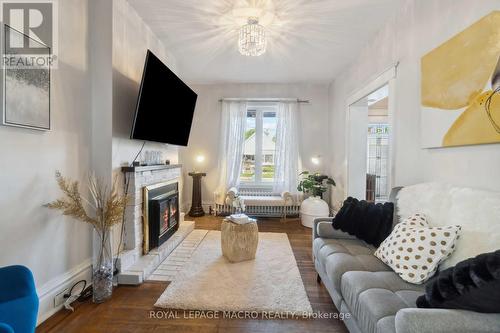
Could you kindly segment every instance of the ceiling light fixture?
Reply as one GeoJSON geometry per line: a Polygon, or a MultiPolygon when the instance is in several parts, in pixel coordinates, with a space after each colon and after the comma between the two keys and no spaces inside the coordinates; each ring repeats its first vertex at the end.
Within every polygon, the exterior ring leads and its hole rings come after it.
{"type": "Polygon", "coordinates": [[[249,17],[247,24],[240,28],[238,45],[239,47],[239,51],[242,55],[249,56],[259,56],[265,53],[267,44],[266,34],[264,26],[260,25],[258,17],[249,17]]]}

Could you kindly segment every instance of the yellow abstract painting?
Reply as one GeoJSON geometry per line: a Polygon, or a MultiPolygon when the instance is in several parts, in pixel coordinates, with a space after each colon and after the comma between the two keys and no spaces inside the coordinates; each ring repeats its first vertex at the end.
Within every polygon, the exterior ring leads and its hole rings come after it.
{"type": "Polygon", "coordinates": [[[470,145],[492,143],[500,143],[500,11],[494,11],[455,36],[443,44],[422,57],[421,64],[422,143],[425,148],[470,145]]]}

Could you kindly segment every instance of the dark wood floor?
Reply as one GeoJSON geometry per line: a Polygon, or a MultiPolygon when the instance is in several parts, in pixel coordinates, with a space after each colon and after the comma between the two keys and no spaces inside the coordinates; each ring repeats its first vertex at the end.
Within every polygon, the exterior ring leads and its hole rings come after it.
{"type": "MultiPolygon", "coordinates": [[[[322,333],[331,332],[342,333],[347,331],[342,321],[335,319],[240,319],[223,318],[221,314],[218,319],[197,318],[197,319],[186,318],[189,314],[182,311],[172,312],[177,314],[180,318],[168,319],[160,319],[150,318],[150,311],[157,310],[152,306],[168,285],[168,283],[148,282],[138,286],[119,286],[114,290],[112,299],[105,303],[98,305],[88,302],[77,304],[74,313],[61,310],[38,327],[37,332],[83,332],[88,333],[99,332],[167,332],[171,333],[184,332],[198,332],[207,333],[216,332],[233,333],[250,332],[254,333],[291,332],[299,332],[322,333]]],[[[311,230],[302,226],[298,219],[289,219],[284,223],[278,219],[259,219],[259,232],[282,232],[287,233],[310,301],[315,312],[328,313],[336,313],[336,310],[325,288],[316,282],[316,275],[311,256],[311,230]]],[[[196,219],[196,229],[220,230],[220,218],[207,216],[196,219]]]]}

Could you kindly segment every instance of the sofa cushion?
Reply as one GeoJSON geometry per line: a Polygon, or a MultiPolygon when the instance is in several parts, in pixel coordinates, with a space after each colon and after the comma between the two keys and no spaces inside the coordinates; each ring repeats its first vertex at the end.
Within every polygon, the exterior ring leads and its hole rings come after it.
{"type": "Polygon", "coordinates": [[[341,291],[347,305],[352,312],[352,315],[357,319],[358,325],[363,332],[381,332],[379,328],[384,332],[393,327],[392,321],[394,320],[396,314],[400,309],[416,307],[416,299],[423,294],[423,286],[411,284],[404,281],[394,272],[371,272],[351,271],[345,273],[342,278],[341,285],[341,291]]]}
{"type": "Polygon", "coordinates": [[[318,236],[323,238],[340,239],[357,239],[356,237],[340,230],[339,230],[332,228],[332,223],[330,222],[320,222],[318,223],[317,224],[316,231],[318,236]]]}
{"type": "Polygon", "coordinates": [[[321,267],[326,273],[331,280],[334,288],[340,291],[340,284],[342,276],[345,272],[352,271],[387,271],[391,269],[373,255],[374,249],[363,242],[358,240],[348,239],[333,239],[315,238],[313,245],[314,254],[318,261],[321,267]]]}
{"type": "Polygon", "coordinates": [[[347,253],[353,255],[372,255],[375,249],[372,247],[357,239],[332,239],[319,237],[314,240],[313,245],[313,250],[316,257],[321,257],[325,260],[328,255],[335,253],[347,253]]]}
{"type": "Polygon", "coordinates": [[[251,196],[241,195],[240,197],[244,202],[246,206],[284,206],[286,203],[284,199],[280,196],[276,195],[270,196],[251,196]]]}
{"type": "Polygon", "coordinates": [[[455,243],[459,236],[460,226],[434,227],[429,227],[425,215],[419,214],[415,214],[397,225],[391,234],[381,245],[374,254],[388,265],[403,279],[408,282],[420,284],[432,277],[437,270],[440,263],[448,257],[455,250],[455,243]]]}

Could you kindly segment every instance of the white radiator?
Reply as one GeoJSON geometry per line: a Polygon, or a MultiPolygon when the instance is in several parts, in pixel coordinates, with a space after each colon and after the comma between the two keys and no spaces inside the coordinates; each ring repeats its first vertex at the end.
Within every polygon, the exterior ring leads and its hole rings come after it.
{"type": "MultiPolygon", "coordinates": [[[[253,199],[251,204],[245,202],[246,207],[245,214],[258,217],[290,217],[299,215],[300,205],[297,200],[293,200],[293,202],[288,202],[287,204],[271,205],[267,202],[266,204],[258,205],[259,198],[253,199]]],[[[251,188],[253,189],[243,188],[238,191],[238,196],[261,197],[277,197],[281,198],[281,194],[272,192],[267,189],[251,188]]],[[[229,215],[235,212],[235,210],[231,205],[223,204],[225,205],[215,204],[215,213],[222,216],[229,215]]]]}

